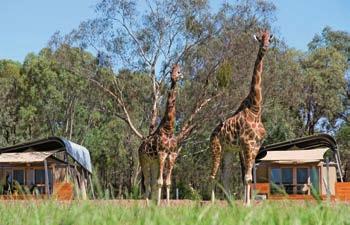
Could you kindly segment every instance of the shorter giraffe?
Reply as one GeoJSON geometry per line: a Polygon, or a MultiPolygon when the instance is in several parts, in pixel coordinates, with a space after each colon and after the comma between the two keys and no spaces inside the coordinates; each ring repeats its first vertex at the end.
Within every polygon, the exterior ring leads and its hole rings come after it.
{"type": "Polygon", "coordinates": [[[171,176],[174,164],[177,157],[177,141],[174,133],[176,110],[175,111],[176,89],[176,84],[181,76],[180,67],[174,64],[171,75],[171,85],[167,100],[165,113],[156,131],[144,139],[139,149],[139,157],[142,173],[143,173],[145,190],[145,197],[147,200],[151,193],[153,199],[157,188],[157,204],[159,205],[161,197],[161,189],[163,185],[164,167],[166,167],[167,171],[165,182],[166,187],[167,203],[169,203],[170,197],[171,176]]]}
{"type": "MultiPolygon", "coordinates": [[[[262,104],[262,100],[261,79],[263,68],[263,59],[268,48],[272,37],[268,31],[263,31],[260,36],[254,36],[255,38],[260,44],[254,68],[249,94],[242,102],[234,114],[216,127],[212,133],[210,141],[213,159],[213,166],[210,178],[214,179],[220,164],[222,152],[228,149],[236,149],[240,152],[241,164],[243,165],[244,173],[244,180],[245,192],[244,201],[246,205],[250,205],[250,187],[252,180],[252,170],[255,158],[260,148],[266,132],[261,120],[262,104]]],[[[212,192],[212,200],[214,200],[214,192],[212,192]]]]}

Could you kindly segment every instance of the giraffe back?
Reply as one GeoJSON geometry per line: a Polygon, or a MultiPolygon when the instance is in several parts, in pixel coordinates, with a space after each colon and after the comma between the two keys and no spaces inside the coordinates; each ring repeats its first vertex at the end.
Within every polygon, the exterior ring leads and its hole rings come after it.
{"type": "Polygon", "coordinates": [[[177,142],[176,138],[174,134],[168,134],[160,129],[155,134],[151,135],[144,140],[139,148],[139,154],[145,154],[149,156],[149,157],[156,158],[158,154],[158,152],[164,152],[169,153],[176,152],[177,150],[177,142]]]}
{"type": "Polygon", "coordinates": [[[220,138],[221,143],[225,143],[233,145],[240,145],[240,141],[254,140],[260,142],[264,137],[266,132],[264,127],[260,120],[260,117],[255,116],[251,111],[247,108],[242,111],[238,112],[234,115],[218,125],[212,133],[212,137],[216,136],[220,138]]]}

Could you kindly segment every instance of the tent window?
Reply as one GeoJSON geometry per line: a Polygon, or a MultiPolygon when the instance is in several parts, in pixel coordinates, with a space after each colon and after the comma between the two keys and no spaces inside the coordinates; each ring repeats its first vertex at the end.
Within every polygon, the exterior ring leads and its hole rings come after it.
{"type": "MultiPolygon", "coordinates": [[[[36,169],[34,173],[35,181],[36,188],[37,188],[40,194],[44,194],[45,192],[45,170],[43,169],[36,169]]],[[[48,172],[49,184],[49,188],[51,191],[52,187],[52,172],[49,168],[48,172]]]]}
{"type": "Polygon", "coordinates": [[[271,175],[270,177],[271,181],[270,179],[271,185],[271,191],[272,195],[274,193],[279,193],[281,189],[280,184],[281,186],[281,169],[279,168],[271,168],[271,175]]]}
{"type": "Polygon", "coordinates": [[[308,171],[310,169],[306,168],[297,168],[297,194],[308,194],[308,188],[309,190],[308,183],[309,174],[308,171]]]}
{"type": "Polygon", "coordinates": [[[285,193],[290,194],[310,194],[310,183],[316,191],[319,191],[319,169],[314,166],[311,167],[277,167],[271,168],[270,173],[270,181],[271,187],[270,185],[271,194],[281,194],[285,193]]]}
{"type": "Polygon", "coordinates": [[[18,182],[20,185],[24,185],[24,170],[13,170],[13,180],[18,182]]]}
{"type": "MultiPolygon", "coordinates": [[[[45,184],[45,170],[43,169],[36,169],[35,172],[35,184],[45,184]]],[[[51,184],[52,178],[52,172],[50,168],[48,171],[49,184],[50,182],[51,184]]]]}
{"type": "Polygon", "coordinates": [[[45,170],[35,170],[35,184],[45,184],[45,170]]]}
{"type": "Polygon", "coordinates": [[[308,182],[308,168],[297,168],[297,184],[304,184],[308,182]]]}
{"type": "Polygon", "coordinates": [[[282,173],[282,181],[283,187],[286,193],[291,194],[293,194],[293,169],[291,168],[283,168],[281,169],[282,173]]]}
{"type": "Polygon", "coordinates": [[[317,168],[313,166],[311,169],[310,176],[312,187],[312,188],[319,193],[319,182],[320,182],[319,178],[319,174],[317,168]]]}

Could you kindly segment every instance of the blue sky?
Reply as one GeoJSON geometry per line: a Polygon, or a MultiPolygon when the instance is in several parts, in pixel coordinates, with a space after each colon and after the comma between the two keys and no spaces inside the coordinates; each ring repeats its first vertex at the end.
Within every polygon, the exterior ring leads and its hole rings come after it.
{"type": "MultiPolygon", "coordinates": [[[[45,47],[52,34],[56,31],[60,31],[66,33],[77,27],[81,21],[93,17],[94,13],[93,6],[99,0],[0,0],[0,27],[1,31],[0,38],[0,59],[7,58],[22,61],[28,52],[38,52],[41,48],[45,47]]],[[[302,50],[306,50],[307,43],[311,40],[315,33],[319,33],[327,25],[339,30],[345,30],[350,32],[350,0],[273,0],[277,7],[277,20],[274,25],[280,30],[278,36],[283,38],[289,46],[302,50]]]]}

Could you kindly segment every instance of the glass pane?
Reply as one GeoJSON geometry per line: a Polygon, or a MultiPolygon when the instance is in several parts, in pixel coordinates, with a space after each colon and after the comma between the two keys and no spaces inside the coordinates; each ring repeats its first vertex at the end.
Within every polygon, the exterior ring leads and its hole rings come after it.
{"type": "MultiPolygon", "coordinates": [[[[45,184],[45,170],[43,169],[41,170],[35,170],[35,184],[45,184]]],[[[49,184],[51,184],[52,178],[52,172],[49,168],[48,172],[49,184]]]]}
{"type": "Polygon", "coordinates": [[[312,167],[310,176],[312,187],[313,188],[318,192],[319,192],[319,172],[318,168],[314,167],[312,167]]]}
{"type": "Polygon", "coordinates": [[[285,184],[292,184],[293,182],[293,172],[292,168],[282,168],[282,183],[285,184]]]}
{"type": "Polygon", "coordinates": [[[35,170],[35,184],[45,184],[45,170],[35,170]]]}
{"type": "Polygon", "coordinates": [[[297,184],[304,184],[308,183],[308,168],[297,168],[297,184]]]}
{"type": "Polygon", "coordinates": [[[271,184],[271,191],[270,189],[271,194],[273,194],[280,193],[281,191],[280,182],[281,184],[281,172],[280,168],[272,168],[271,171],[271,176],[270,180],[271,184]]]}
{"type": "Polygon", "coordinates": [[[280,168],[272,168],[271,171],[271,182],[276,184],[280,184],[281,180],[281,172],[280,168]]]}
{"type": "Polygon", "coordinates": [[[17,181],[20,185],[24,185],[24,170],[13,170],[13,178],[14,180],[12,181],[17,181]]]}
{"type": "Polygon", "coordinates": [[[282,180],[284,191],[288,194],[293,194],[293,169],[291,168],[283,168],[281,169],[282,175],[282,180]]]}

